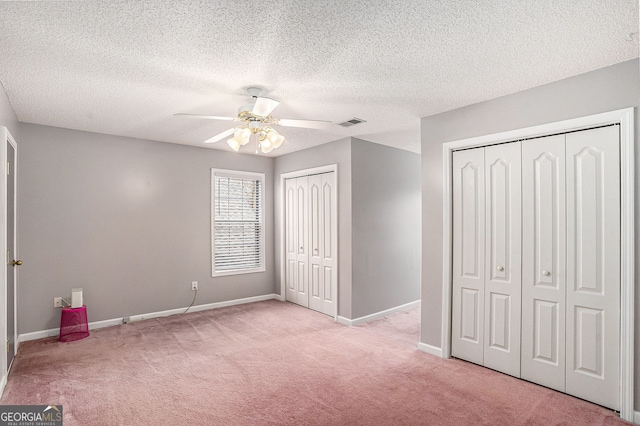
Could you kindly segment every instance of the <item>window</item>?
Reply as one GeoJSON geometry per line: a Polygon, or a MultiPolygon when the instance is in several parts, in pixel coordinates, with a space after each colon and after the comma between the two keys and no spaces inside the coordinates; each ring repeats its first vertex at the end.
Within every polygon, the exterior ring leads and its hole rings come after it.
{"type": "Polygon", "coordinates": [[[263,209],[264,174],[215,169],[212,170],[212,277],[264,271],[264,232],[263,209]]]}

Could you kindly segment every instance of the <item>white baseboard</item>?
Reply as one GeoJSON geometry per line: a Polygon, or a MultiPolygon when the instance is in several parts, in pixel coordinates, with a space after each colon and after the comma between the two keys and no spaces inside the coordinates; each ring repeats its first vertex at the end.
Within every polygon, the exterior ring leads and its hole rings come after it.
{"type": "MultiPolygon", "coordinates": [[[[274,299],[281,300],[280,296],[275,294],[264,295],[213,303],[193,306],[189,308],[188,313],[220,308],[225,307],[274,299]]],[[[18,342],[33,340],[50,337],[59,336],[59,328],[51,329],[21,334],[18,336],[18,342]]],[[[144,314],[129,316],[131,322],[183,313],[188,307],[181,308],[144,314]]],[[[113,326],[123,324],[123,318],[115,318],[106,320],[91,322],[88,325],[90,330],[113,326]]]]}
{"type": "Polygon", "coordinates": [[[337,321],[342,324],[349,326],[354,326],[374,320],[381,318],[393,313],[409,309],[420,305],[420,300],[412,302],[392,308],[382,311],[365,316],[354,319],[349,319],[338,315],[337,321]]]}
{"type": "Polygon", "coordinates": [[[442,349],[419,341],[418,346],[418,350],[422,351],[435,356],[442,358],[442,349]]]}
{"type": "Polygon", "coordinates": [[[351,326],[351,320],[345,317],[343,317],[338,315],[337,318],[337,322],[344,325],[351,326]]]}
{"type": "Polygon", "coordinates": [[[638,411],[634,411],[634,423],[640,425],[640,412],[638,411]]]}

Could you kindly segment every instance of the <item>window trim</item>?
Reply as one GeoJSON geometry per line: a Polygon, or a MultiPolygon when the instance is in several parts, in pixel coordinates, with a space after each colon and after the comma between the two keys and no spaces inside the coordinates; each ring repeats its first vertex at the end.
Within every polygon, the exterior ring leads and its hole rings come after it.
{"type": "Polygon", "coordinates": [[[263,173],[212,168],[211,171],[211,190],[210,194],[211,210],[210,223],[211,231],[210,235],[211,241],[211,267],[212,277],[217,277],[265,272],[266,271],[265,230],[265,174],[263,173]],[[238,269],[216,272],[215,267],[215,206],[215,192],[216,188],[215,181],[215,177],[222,177],[241,178],[261,181],[261,197],[260,201],[261,205],[260,230],[260,266],[256,268],[238,269]]]}

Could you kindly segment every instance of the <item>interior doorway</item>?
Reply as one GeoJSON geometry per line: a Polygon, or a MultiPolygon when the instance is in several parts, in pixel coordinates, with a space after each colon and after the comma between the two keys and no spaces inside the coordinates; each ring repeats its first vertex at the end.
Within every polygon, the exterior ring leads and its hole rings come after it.
{"type": "Polygon", "coordinates": [[[11,135],[6,127],[0,127],[0,164],[4,165],[4,172],[0,181],[0,201],[1,205],[0,212],[0,240],[3,246],[5,256],[4,269],[0,276],[0,294],[2,294],[2,301],[0,305],[0,339],[5,341],[6,356],[2,357],[0,363],[1,374],[0,379],[0,394],[6,384],[9,370],[17,350],[16,294],[17,269],[22,263],[17,256],[16,227],[17,165],[17,145],[15,140],[11,135]]]}

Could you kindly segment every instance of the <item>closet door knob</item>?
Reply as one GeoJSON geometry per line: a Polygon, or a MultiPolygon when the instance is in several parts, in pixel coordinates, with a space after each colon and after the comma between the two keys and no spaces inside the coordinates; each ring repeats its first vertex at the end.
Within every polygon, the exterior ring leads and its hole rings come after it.
{"type": "Polygon", "coordinates": [[[498,265],[497,270],[501,272],[504,271],[504,267],[503,266],[499,266],[498,265]]]}
{"type": "Polygon", "coordinates": [[[551,275],[551,272],[545,270],[545,271],[542,272],[544,276],[548,276],[547,277],[551,275]]]}

